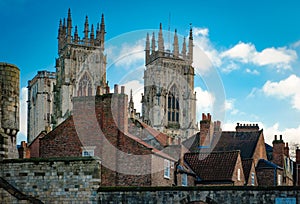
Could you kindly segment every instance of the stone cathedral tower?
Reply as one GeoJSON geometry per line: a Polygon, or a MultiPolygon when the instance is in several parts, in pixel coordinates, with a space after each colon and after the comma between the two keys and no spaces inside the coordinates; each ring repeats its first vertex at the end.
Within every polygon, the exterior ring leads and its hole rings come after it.
{"type": "Polygon", "coordinates": [[[144,72],[144,94],[142,98],[142,113],[144,122],[145,122],[158,130],[174,137],[183,139],[187,138],[195,133],[197,129],[196,120],[196,95],[194,91],[194,69],[192,65],[193,59],[193,41],[192,28],[190,31],[188,41],[188,49],[187,49],[185,37],[183,43],[181,52],[180,54],[177,32],[175,29],[173,44],[173,51],[167,50],[165,49],[162,29],[162,25],[160,24],[157,44],[155,38],[155,34],[152,35],[151,46],[149,36],[147,33],[145,55],[145,62],[146,68],[144,72]],[[156,50],[156,44],[158,48],[156,50]]]}
{"type": "Polygon", "coordinates": [[[106,82],[106,55],[104,55],[105,27],[104,18],[102,14],[101,23],[97,23],[96,33],[94,30],[94,25],[89,26],[88,17],[86,17],[84,28],[84,36],[81,40],[78,34],[77,26],[75,26],[74,35],[72,35],[72,23],[71,12],[69,8],[67,20],[60,20],[58,32],[58,59],[56,59],[56,84],[54,88],[54,110],[52,122],[56,125],[60,123],[68,117],[72,112],[72,98],[78,96],[91,96],[96,95],[96,91],[100,94],[106,92],[107,83],[106,82]]]}

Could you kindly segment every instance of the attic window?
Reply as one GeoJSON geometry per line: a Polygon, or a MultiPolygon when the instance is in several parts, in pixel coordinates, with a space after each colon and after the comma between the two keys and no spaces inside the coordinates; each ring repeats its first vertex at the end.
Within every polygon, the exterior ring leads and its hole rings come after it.
{"type": "Polygon", "coordinates": [[[169,180],[170,176],[170,161],[166,159],[164,161],[164,178],[168,178],[169,180]]]}
{"type": "Polygon", "coordinates": [[[240,170],[241,169],[238,169],[237,174],[237,180],[240,181],[241,179],[241,174],[239,173],[241,173],[240,170]]]}

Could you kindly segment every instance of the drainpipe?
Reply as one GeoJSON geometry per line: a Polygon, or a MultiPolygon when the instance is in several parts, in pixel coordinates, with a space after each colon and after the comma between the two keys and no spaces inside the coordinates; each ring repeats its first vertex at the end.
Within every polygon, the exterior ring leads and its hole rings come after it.
{"type": "Polygon", "coordinates": [[[275,167],[274,170],[274,186],[277,186],[276,182],[277,174],[277,167],[275,167]]]}

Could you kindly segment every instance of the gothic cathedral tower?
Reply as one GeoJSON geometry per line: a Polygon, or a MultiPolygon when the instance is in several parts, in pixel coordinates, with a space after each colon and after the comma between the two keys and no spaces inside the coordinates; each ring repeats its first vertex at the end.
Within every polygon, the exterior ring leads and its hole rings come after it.
{"type": "Polygon", "coordinates": [[[84,36],[81,40],[78,34],[77,26],[75,26],[74,36],[72,33],[72,21],[70,9],[69,8],[67,22],[60,20],[60,23],[58,31],[58,53],[59,57],[56,61],[56,85],[54,89],[54,107],[55,107],[53,115],[54,121],[53,120],[54,125],[57,125],[67,118],[72,112],[72,98],[78,96],[92,96],[96,95],[96,92],[100,93],[105,93],[107,85],[106,80],[106,55],[104,55],[104,46],[105,30],[104,17],[102,14],[101,24],[98,23],[96,31],[94,33],[94,26],[89,27],[88,17],[86,17],[84,28],[84,36]]]}
{"type": "Polygon", "coordinates": [[[165,48],[161,23],[158,35],[158,49],[156,49],[156,43],[155,34],[152,35],[151,46],[150,45],[149,35],[147,33],[145,55],[145,62],[146,68],[144,72],[144,95],[142,98],[142,113],[144,122],[145,122],[158,130],[174,137],[183,139],[187,138],[195,133],[197,129],[196,120],[196,95],[194,91],[194,69],[192,65],[193,59],[193,40],[192,29],[190,29],[188,44],[188,52],[187,50],[185,37],[183,40],[182,50],[179,54],[179,45],[177,31],[175,30],[173,45],[173,51],[167,50],[165,48]]]}

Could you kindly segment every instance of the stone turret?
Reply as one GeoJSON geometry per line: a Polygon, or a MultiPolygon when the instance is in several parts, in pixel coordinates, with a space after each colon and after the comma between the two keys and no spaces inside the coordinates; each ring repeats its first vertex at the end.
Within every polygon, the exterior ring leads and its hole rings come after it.
{"type": "Polygon", "coordinates": [[[0,63],[0,99],[1,97],[0,104],[0,160],[4,158],[18,158],[18,154],[16,146],[16,137],[19,130],[19,77],[20,73],[19,69],[15,65],[4,63],[0,63]]]}

